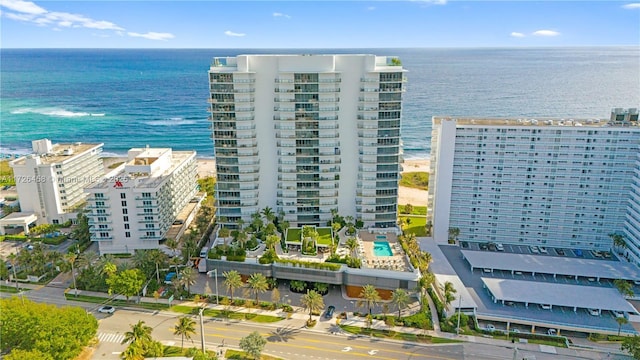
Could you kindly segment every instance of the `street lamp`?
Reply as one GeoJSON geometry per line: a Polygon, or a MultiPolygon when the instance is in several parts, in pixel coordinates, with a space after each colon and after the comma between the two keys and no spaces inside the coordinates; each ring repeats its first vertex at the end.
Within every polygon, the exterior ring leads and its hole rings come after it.
{"type": "Polygon", "coordinates": [[[205,344],[204,328],[203,321],[203,312],[204,308],[200,306],[199,311],[200,322],[201,340],[202,353],[206,355],[205,344]]]}
{"type": "Polygon", "coordinates": [[[215,281],[216,299],[216,305],[219,305],[219,299],[218,286],[217,269],[215,269],[211,271],[206,272],[209,278],[211,277],[211,273],[214,273],[215,277],[215,281]]]}

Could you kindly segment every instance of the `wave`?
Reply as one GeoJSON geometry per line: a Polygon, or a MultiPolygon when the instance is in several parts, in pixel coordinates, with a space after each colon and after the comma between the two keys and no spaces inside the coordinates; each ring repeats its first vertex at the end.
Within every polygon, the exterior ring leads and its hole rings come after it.
{"type": "Polygon", "coordinates": [[[146,121],[144,122],[146,125],[157,126],[171,126],[188,125],[197,124],[197,122],[193,120],[186,120],[180,117],[176,117],[172,118],[161,120],[146,121]]]}
{"type": "Polygon", "coordinates": [[[103,113],[76,112],[59,108],[21,108],[10,111],[12,112],[9,113],[18,115],[23,114],[37,114],[49,116],[54,117],[85,117],[89,116],[102,117],[106,115],[103,113]]]}

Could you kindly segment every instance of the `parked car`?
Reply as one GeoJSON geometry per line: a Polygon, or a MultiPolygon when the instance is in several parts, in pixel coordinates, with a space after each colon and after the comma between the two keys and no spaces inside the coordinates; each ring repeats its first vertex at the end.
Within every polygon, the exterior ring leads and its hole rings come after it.
{"type": "Polygon", "coordinates": [[[485,243],[481,243],[480,242],[479,247],[482,250],[486,250],[488,249],[488,245],[485,243]]]}
{"type": "Polygon", "coordinates": [[[565,256],[565,251],[562,249],[556,249],[556,253],[561,256],[565,256]]]}
{"type": "Polygon", "coordinates": [[[540,252],[538,247],[536,246],[530,246],[530,251],[535,254],[538,254],[540,252]]]}
{"type": "Polygon", "coordinates": [[[504,248],[502,244],[500,243],[496,243],[496,246],[495,244],[497,251],[504,251],[504,248]]]}
{"type": "Polygon", "coordinates": [[[328,307],[325,314],[325,319],[331,319],[333,316],[335,310],[335,306],[332,305],[328,307]]]}
{"type": "Polygon", "coordinates": [[[555,329],[548,329],[547,334],[551,336],[556,336],[557,334],[557,330],[555,329]]]}
{"type": "Polygon", "coordinates": [[[623,318],[625,317],[624,312],[614,310],[610,312],[615,316],[613,317],[619,318],[623,318]]]}
{"type": "Polygon", "coordinates": [[[552,306],[549,304],[542,304],[541,303],[540,308],[546,310],[551,310],[552,306]]]}
{"type": "Polygon", "coordinates": [[[576,256],[581,257],[583,256],[583,254],[582,250],[578,249],[575,249],[574,252],[576,256]]]}
{"type": "Polygon", "coordinates": [[[106,306],[101,306],[97,311],[101,313],[113,314],[115,312],[115,308],[112,306],[104,305],[106,306]]]}
{"type": "Polygon", "coordinates": [[[593,316],[599,316],[600,314],[600,310],[596,309],[588,309],[589,314],[593,316]]]}
{"type": "Polygon", "coordinates": [[[544,254],[548,254],[548,252],[546,248],[547,247],[539,247],[539,249],[540,253],[544,254]]]}
{"type": "Polygon", "coordinates": [[[486,330],[492,332],[496,330],[495,326],[491,324],[489,324],[486,326],[486,330]]]}

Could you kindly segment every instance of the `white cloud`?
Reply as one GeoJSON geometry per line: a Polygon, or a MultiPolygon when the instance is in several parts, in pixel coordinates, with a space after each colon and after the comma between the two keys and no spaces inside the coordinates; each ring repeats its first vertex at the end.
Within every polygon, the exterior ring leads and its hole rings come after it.
{"type": "Polygon", "coordinates": [[[560,35],[560,33],[556,31],[550,30],[539,30],[532,33],[533,36],[537,36],[552,37],[560,35]]]}
{"type": "Polygon", "coordinates": [[[48,11],[32,2],[17,0],[0,0],[0,6],[7,8],[7,9],[21,13],[30,14],[43,14],[48,11]]]}
{"type": "Polygon", "coordinates": [[[227,36],[236,37],[243,37],[247,34],[241,33],[236,33],[229,30],[228,30],[223,33],[227,36]]]}
{"type": "Polygon", "coordinates": [[[409,1],[420,3],[428,4],[441,5],[445,5],[447,2],[447,0],[411,0],[409,1]]]}
{"type": "MultiPolygon", "coordinates": [[[[0,0],[0,7],[5,9],[0,10],[0,16],[14,20],[34,23],[39,26],[51,26],[52,30],[59,31],[63,28],[85,28],[97,30],[110,30],[121,36],[125,36],[125,29],[112,22],[104,20],[96,20],[81,14],[77,14],[62,12],[50,11],[32,2],[20,0],[0,0]]],[[[170,33],[150,32],[144,33],[128,32],[128,35],[134,37],[140,37],[152,40],[165,40],[172,39],[176,36],[170,33]]],[[[235,35],[242,36],[245,34],[235,35]]]]}
{"type": "Polygon", "coordinates": [[[132,32],[128,32],[127,34],[132,37],[140,37],[145,38],[151,40],[158,40],[165,41],[171,39],[175,37],[174,35],[170,33],[166,33],[148,32],[143,34],[139,33],[132,32]]]}
{"type": "Polygon", "coordinates": [[[521,38],[526,36],[522,33],[518,32],[513,32],[509,35],[512,37],[521,38]]]}
{"type": "Polygon", "coordinates": [[[292,17],[289,15],[277,12],[274,12],[273,15],[273,17],[281,17],[289,19],[292,17]]]}
{"type": "Polygon", "coordinates": [[[366,8],[366,10],[371,11],[375,10],[377,8],[374,6],[370,6],[366,8]]]}
{"type": "Polygon", "coordinates": [[[640,3],[631,3],[621,6],[625,9],[640,9],[640,3]]]}

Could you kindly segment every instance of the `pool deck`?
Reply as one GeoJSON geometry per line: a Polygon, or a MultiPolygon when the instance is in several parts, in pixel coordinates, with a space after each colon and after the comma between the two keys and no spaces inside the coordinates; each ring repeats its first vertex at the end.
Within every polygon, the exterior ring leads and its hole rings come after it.
{"type": "Polygon", "coordinates": [[[360,244],[359,253],[360,257],[362,258],[363,268],[381,269],[397,271],[411,271],[405,255],[398,241],[397,235],[393,232],[389,232],[385,234],[374,233],[370,233],[367,231],[360,231],[358,234],[358,239],[360,244]],[[388,242],[393,254],[392,256],[375,256],[373,248],[375,242],[379,241],[384,241],[388,242]],[[386,239],[376,238],[382,235],[386,235],[386,239]]]}

